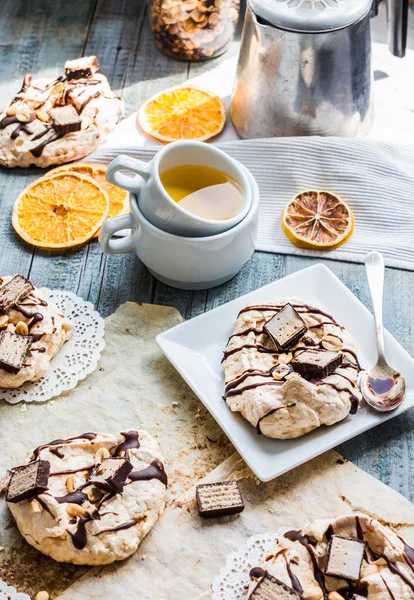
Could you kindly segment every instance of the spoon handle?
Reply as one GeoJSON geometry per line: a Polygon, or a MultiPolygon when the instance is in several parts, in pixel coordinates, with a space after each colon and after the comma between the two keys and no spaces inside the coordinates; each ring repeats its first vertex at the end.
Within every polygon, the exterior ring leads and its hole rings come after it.
{"type": "Polygon", "coordinates": [[[385,361],[384,333],[383,330],[383,299],[384,277],[384,263],[383,256],[378,252],[372,250],[365,258],[366,274],[372,302],[376,328],[376,333],[378,353],[378,361],[385,361]]]}

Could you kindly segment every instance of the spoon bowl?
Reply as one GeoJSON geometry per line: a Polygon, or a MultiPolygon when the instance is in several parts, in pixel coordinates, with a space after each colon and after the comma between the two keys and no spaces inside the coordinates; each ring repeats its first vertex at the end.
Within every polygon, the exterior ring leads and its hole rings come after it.
{"type": "Polygon", "coordinates": [[[384,278],[384,262],[381,254],[375,251],[368,254],[365,259],[366,273],[371,296],[376,327],[376,333],[378,353],[377,363],[373,367],[362,374],[359,384],[362,395],[368,404],[377,411],[386,412],[396,409],[404,401],[406,393],[406,381],[403,375],[388,364],[385,358],[385,351],[383,330],[382,313],[384,278]]]}
{"type": "Polygon", "coordinates": [[[395,370],[387,364],[381,364],[377,363],[373,368],[363,373],[360,380],[360,389],[367,403],[375,409],[381,412],[387,412],[395,409],[403,402],[406,392],[406,382],[404,376],[399,372],[395,370]]]}

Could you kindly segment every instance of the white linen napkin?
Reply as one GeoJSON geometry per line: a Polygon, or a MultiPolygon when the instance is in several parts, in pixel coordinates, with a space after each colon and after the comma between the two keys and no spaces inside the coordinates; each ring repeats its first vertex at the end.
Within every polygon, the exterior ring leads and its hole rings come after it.
{"type": "MultiPolygon", "coordinates": [[[[414,146],[404,146],[370,140],[360,140],[339,138],[304,137],[235,141],[216,145],[246,166],[256,178],[260,192],[260,211],[257,250],[280,253],[322,257],[362,263],[367,252],[376,249],[383,254],[387,266],[414,270],[414,146]],[[340,196],[350,205],[355,215],[355,232],[348,242],[336,250],[321,252],[298,249],[287,239],[280,226],[280,218],[283,207],[297,193],[312,189],[329,191],[340,196]]],[[[121,153],[146,161],[150,160],[159,148],[125,147],[121,149],[100,149],[87,160],[108,163],[121,153]]]]}

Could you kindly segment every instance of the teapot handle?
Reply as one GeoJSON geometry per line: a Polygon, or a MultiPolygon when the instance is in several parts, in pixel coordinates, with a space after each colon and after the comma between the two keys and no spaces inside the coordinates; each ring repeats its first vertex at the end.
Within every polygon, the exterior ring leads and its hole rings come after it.
{"type": "Polygon", "coordinates": [[[407,37],[409,0],[388,0],[387,3],[388,27],[388,42],[390,51],[394,56],[401,57],[405,56],[407,37]]]}

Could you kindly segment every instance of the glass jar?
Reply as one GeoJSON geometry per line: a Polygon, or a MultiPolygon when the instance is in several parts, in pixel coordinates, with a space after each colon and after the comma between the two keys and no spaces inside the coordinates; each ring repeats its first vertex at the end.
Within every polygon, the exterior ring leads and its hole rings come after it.
{"type": "Polygon", "coordinates": [[[149,0],[149,9],[151,24],[157,46],[165,53],[178,59],[194,61],[203,60],[215,57],[223,53],[231,45],[239,14],[240,0],[149,0]]]}

